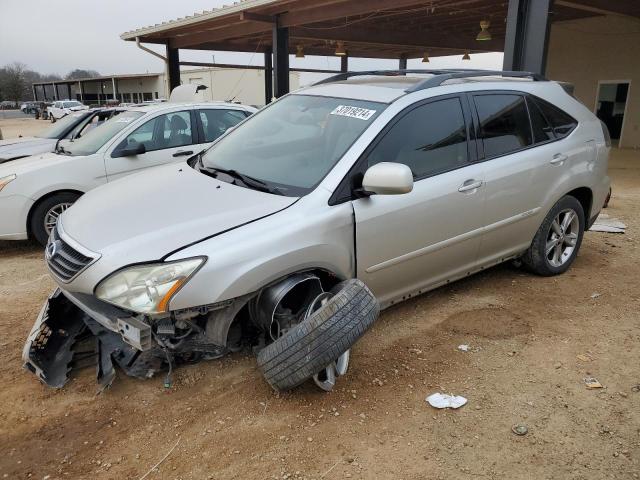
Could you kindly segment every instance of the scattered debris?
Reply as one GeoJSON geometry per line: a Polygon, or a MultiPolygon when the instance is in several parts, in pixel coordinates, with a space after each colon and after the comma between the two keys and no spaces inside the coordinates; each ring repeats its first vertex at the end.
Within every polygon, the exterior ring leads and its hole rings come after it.
{"type": "Polygon", "coordinates": [[[584,379],[585,386],[589,389],[599,389],[604,388],[602,384],[595,378],[591,377],[588,377],[584,379]]]}
{"type": "Polygon", "coordinates": [[[523,436],[527,434],[528,432],[528,428],[526,425],[518,424],[517,425],[513,425],[511,431],[515,434],[519,436],[523,436]]]}
{"type": "Polygon", "coordinates": [[[562,367],[562,363],[561,362],[557,362],[554,364],[554,368],[556,369],[560,369],[562,367]]]}
{"type": "Polygon", "coordinates": [[[640,384],[636,385],[635,385],[631,387],[631,391],[635,393],[636,393],[640,392],[640,384]]]}
{"type": "Polygon", "coordinates": [[[415,348],[411,348],[407,351],[410,353],[412,353],[418,355],[422,353],[422,350],[415,348]]]}
{"type": "Polygon", "coordinates": [[[627,226],[622,222],[618,219],[610,216],[606,214],[600,214],[590,229],[591,231],[611,233],[620,233],[624,234],[627,226]]]}
{"type": "Polygon", "coordinates": [[[578,354],[576,357],[579,361],[584,362],[589,362],[592,360],[591,356],[584,354],[578,354]]]}
{"type": "Polygon", "coordinates": [[[465,344],[462,344],[458,346],[457,349],[461,351],[466,352],[469,350],[469,345],[465,344]]]}
{"type": "Polygon", "coordinates": [[[156,464],[142,476],[139,480],[143,480],[151,474],[160,464],[164,462],[178,445],[180,442],[180,438],[179,438],[172,448],[168,451],[166,455],[156,464]]]}
{"type": "Polygon", "coordinates": [[[602,294],[597,292],[594,292],[590,297],[591,299],[595,299],[601,296],[602,296],[602,294]]]}
{"type": "Polygon", "coordinates": [[[467,403],[467,399],[461,396],[450,395],[446,394],[442,394],[438,392],[431,395],[426,398],[426,400],[432,407],[440,409],[449,408],[456,409],[463,406],[467,403]]]}

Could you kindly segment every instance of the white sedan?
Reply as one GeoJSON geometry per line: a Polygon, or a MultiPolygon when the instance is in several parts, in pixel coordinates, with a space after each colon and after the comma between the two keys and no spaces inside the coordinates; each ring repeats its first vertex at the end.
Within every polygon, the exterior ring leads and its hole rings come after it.
{"type": "Polygon", "coordinates": [[[0,164],[0,240],[18,240],[34,238],[44,245],[59,215],[68,208],[84,193],[103,184],[144,169],[168,163],[182,161],[202,151],[212,142],[256,111],[253,107],[230,103],[175,104],[165,103],[140,107],[131,107],[80,138],[58,149],[58,153],[45,153],[0,164]]]}
{"type": "Polygon", "coordinates": [[[63,101],[55,101],[48,109],[49,117],[52,123],[73,112],[90,109],[85,105],[78,101],[70,100],[65,100],[63,101]]]}

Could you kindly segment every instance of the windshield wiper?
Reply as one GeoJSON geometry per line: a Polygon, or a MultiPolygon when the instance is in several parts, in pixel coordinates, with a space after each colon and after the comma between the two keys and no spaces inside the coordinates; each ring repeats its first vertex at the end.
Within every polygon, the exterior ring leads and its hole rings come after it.
{"type": "Polygon", "coordinates": [[[216,178],[218,173],[222,173],[242,182],[246,186],[257,190],[280,195],[285,195],[277,187],[269,185],[263,181],[245,174],[240,173],[233,169],[226,169],[219,167],[208,167],[203,165],[202,158],[200,158],[199,165],[200,169],[215,174],[216,178]]]}

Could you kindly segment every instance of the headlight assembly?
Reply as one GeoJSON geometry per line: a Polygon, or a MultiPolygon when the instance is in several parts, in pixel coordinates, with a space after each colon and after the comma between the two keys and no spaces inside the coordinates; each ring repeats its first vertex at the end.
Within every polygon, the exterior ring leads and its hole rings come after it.
{"type": "Polygon", "coordinates": [[[102,300],[122,308],[140,313],[154,314],[168,311],[169,303],[171,299],[177,292],[205,262],[204,256],[172,262],[132,266],[119,271],[109,276],[98,285],[95,291],[95,295],[102,300]]]}
{"type": "Polygon", "coordinates": [[[14,174],[10,175],[0,178],[0,190],[1,192],[3,188],[12,181],[16,179],[18,177],[14,174]]]}

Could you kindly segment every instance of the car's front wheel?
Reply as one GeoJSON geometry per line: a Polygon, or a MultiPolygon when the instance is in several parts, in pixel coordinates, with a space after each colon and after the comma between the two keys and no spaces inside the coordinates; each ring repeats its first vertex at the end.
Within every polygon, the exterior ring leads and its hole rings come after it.
{"type": "Polygon", "coordinates": [[[530,270],[539,275],[546,276],[558,275],[565,272],[571,265],[575,259],[581,246],[585,225],[585,217],[582,205],[575,197],[565,196],[557,202],[544,219],[522,261],[530,270]]]}
{"type": "Polygon", "coordinates": [[[30,222],[31,232],[34,238],[42,245],[46,245],[47,241],[52,229],[54,228],[60,215],[74,203],[79,198],[78,194],[70,192],[61,192],[53,195],[41,201],[35,208],[31,216],[30,222]]]}

